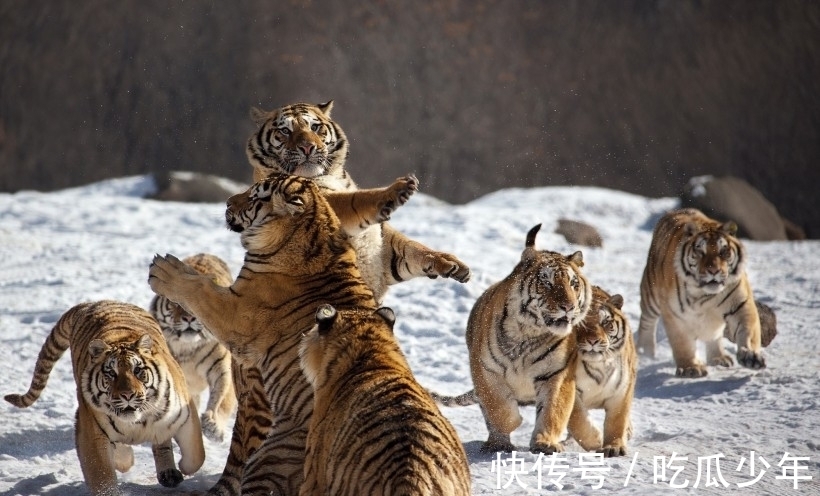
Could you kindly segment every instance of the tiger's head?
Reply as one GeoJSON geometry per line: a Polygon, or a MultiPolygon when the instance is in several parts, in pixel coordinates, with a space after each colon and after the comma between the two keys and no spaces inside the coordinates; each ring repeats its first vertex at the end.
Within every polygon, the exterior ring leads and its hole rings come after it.
{"type": "Polygon", "coordinates": [[[254,170],[254,180],[259,180],[273,173],[293,174],[309,178],[342,173],[349,146],[347,138],[341,128],[330,117],[333,101],[321,104],[299,103],[285,106],[271,111],[264,111],[257,108],[251,108],[251,116],[260,128],[247,140],[246,154],[254,170]]]}
{"type": "Polygon", "coordinates": [[[610,359],[622,348],[631,332],[628,322],[622,311],[624,301],[622,296],[617,294],[611,296],[595,285],[593,289],[593,302],[592,307],[583,321],[574,328],[580,359],[586,362],[601,362],[610,359]]]}
{"type": "Polygon", "coordinates": [[[90,380],[83,382],[91,385],[92,391],[82,391],[87,398],[93,398],[92,405],[97,408],[119,418],[136,423],[146,417],[157,413],[153,407],[162,391],[158,390],[156,385],[161,382],[160,371],[153,357],[153,340],[150,335],[144,334],[138,338],[109,344],[100,339],[95,339],[90,342],[88,349],[91,360],[89,369],[85,370],[90,380]]]}
{"type": "Polygon", "coordinates": [[[520,304],[522,318],[526,320],[527,327],[540,334],[545,330],[559,337],[566,336],[572,331],[572,327],[582,321],[588,312],[592,300],[590,285],[580,269],[583,265],[583,256],[580,250],[566,256],[555,252],[535,249],[535,237],[541,226],[540,223],[529,231],[519,267],[521,271],[520,286],[521,299],[520,304]]]}
{"type": "Polygon", "coordinates": [[[684,226],[684,236],[681,243],[676,262],[679,271],[697,288],[706,294],[716,294],[722,292],[726,286],[738,280],[743,275],[743,262],[745,258],[743,248],[736,236],[737,227],[734,222],[721,223],[709,220],[702,222],[690,222],[684,226]]]}

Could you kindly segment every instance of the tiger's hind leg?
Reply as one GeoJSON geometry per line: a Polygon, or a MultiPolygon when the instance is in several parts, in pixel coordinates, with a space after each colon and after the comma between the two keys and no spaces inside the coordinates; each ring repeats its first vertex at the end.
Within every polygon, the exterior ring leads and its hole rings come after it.
{"type": "Polygon", "coordinates": [[[350,236],[360,233],[372,225],[387,221],[396,209],[407,202],[418,189],[418,181],[415,176],[409,175],[398,179],[389,187],[347,191],[323,191],[324,196],[339,219],[345,232],[350,236]]]}
{"type": "Polygon", "coordinates": [[[433,278],[439,277],[450,278],[463,283],[468,281],[472,273],[466,264],[453,255],[443,252],[435,251],[418,242],[411,240],[388,224],[383,224],[382,234],[383,238],[382,268],[383,272],[383,278],[391,284],[422,276],[433,278]]]}

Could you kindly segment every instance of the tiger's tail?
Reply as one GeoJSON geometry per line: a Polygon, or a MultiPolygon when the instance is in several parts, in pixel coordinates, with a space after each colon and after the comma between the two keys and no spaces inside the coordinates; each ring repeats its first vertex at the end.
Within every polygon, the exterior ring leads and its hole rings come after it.
{"type": "Polygon", "coordinates": [[[434,392],[428,391],[436,403],[437,402],[443,406],[450,407],[468,406],[478,404],[479,401],[474,389],[456,396],[444,396],[434,392]]]}
{"type": "Polygon", "coordinates": [[[74,312],[68,312],[60,318],[48,336],[39,353],[34,372],[29,389],[25,394],[10,394],[3,396],[6,401],[19,408],[25,408],[36,402],[46,385],[51,371],[56,363],[70,346],[70,339],[74,325],[74,312]]]}

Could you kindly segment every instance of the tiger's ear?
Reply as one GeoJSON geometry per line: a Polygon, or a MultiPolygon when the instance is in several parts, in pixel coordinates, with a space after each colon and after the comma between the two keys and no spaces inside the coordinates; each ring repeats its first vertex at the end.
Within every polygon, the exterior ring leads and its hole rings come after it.
{"type": "Polygon", "coordinates": [[[567,257],[566,257],[569,261],[573,263],[579,267],[583,267],[584,265],[583,259],[583,255],[581,251],[576,251],[571,255],[567,257]]]}
{"type": "Polygon", "coordinates": [[[136,343],[136,347],[139,349],[144,349],[150,351],[153,344],[153,338],[148,334],[143,334],[136,343]]]}
{"type": "Polygon", "coordinates": [[[394,312],[391,308],[387,307],[382,307],[376,310],[376,314],[383,318],[392,330],[395,322],[396,317],[394,312]]]}
{"type": "Polygon", "coordinates": [[[256,107],[251,107],[249,115],[254,123],[260,125],[270,117],[270,113],[256,107]]]}
{"type": "Polygon", "coordinates": [[[721,231],[731,236],[736,236],[738,229],[738,227],[736,223],[732,221],[728,221],[722,224],[720,228],[721,231]]]}
{"type": "Polygon", "coordinates": [[[322,335],[326,334],[332,327],[338,315],[336,310],[332,305],[324,304],[318,307],[315,317],[318,327],[319,334],[322,335]]]}
{"type": "Polygon", "coordinates": [[[697,233],[699,229],[697,225],[698,224],[696,224],[692,222],[687,222],[683,227],[683,231],[685,236],[690,237],[697,233]]]}
{"type": "Polygon", "coordinates": [[[316,105],[325,116],[329,118],[330,116],[331,111],[333,107],[333,100],[331,100],[327,102],[322,104],[316,104],[316,105]]]}
{"type": "Polygon", "coordinates": [[[624,301],[623,297],[619,294],[614,294],[606,301],[610,304],[614,306],[620,310],[623,307],[624,301]]]}
{"type": "Polygon", "coordinates": [[[100,339],[95,339],[90,342],[88,346],[88,350],[93,360],[97,358],[110,349],[110,348],[105,342],[100,339]]]}

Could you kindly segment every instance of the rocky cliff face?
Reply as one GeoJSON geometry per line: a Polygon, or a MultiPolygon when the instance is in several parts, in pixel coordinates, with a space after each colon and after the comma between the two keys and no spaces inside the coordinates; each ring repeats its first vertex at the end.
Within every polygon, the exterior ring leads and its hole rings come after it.
{"type": "Polygon", "coordinates": [[[784,216],[802,226],[810,237],[820,237],[820,208],[814,189],[820,175],[820,4],[815,2],[723,1],[528,2],[511,9],[508,3],[488,0],[391,3],[312,1],[184,2],[32,2],[13,0],[0,7],[0,191],[61,188],[114,176],[169,170],[191,170],[250,180],[243,147],[253,128],[247,112],[251,105],[269,108],[296,101],[336,101],[334,115],[351,138],[350,169],[362,187],[385,183],[408,171],[418,174],[423,191],[452,202],[463,202],[502,187],[541,185],[600,185],[652,196],[678,195],[690,177],[706,174],[739,176],[761,191],[784,216]]]}

